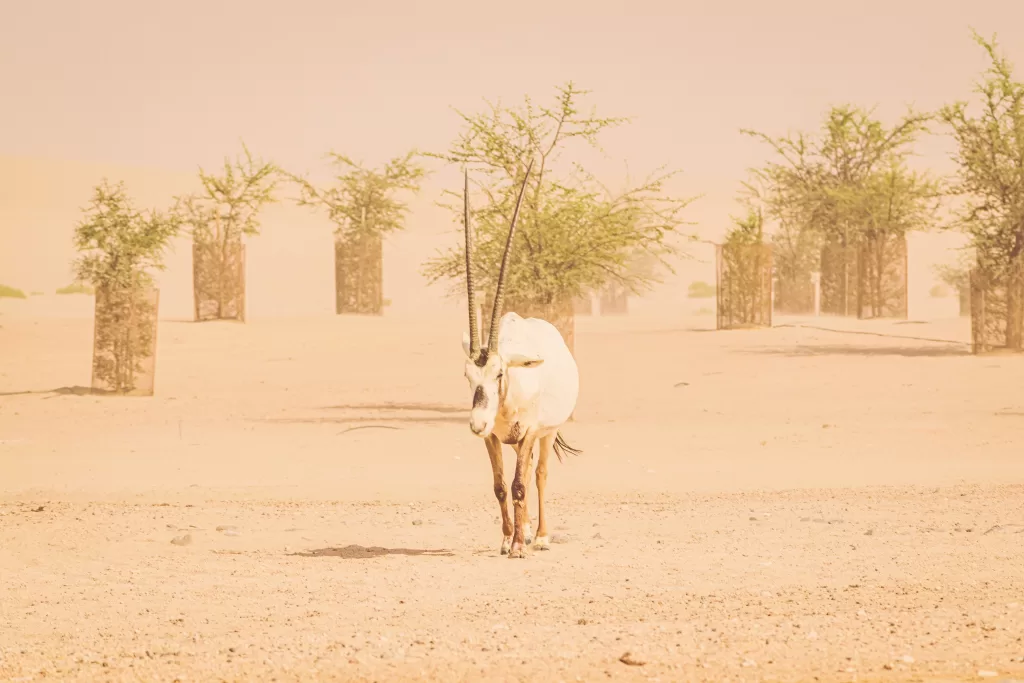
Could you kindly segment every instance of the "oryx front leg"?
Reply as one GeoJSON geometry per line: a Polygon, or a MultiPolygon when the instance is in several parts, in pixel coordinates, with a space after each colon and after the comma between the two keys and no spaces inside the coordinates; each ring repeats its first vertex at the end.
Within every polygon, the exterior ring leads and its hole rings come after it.
{"type": "Polygon", "coordinates": [[[530,473],[533,449],[536,437],[530,431],[519,443],[517,449],[517,460],[515,474],[512,486],[512,492],[514,516],[514,527],[512,543],[508,558],[525,558],[526,554],[525,545],[525,536],[529,521],[527,505],[527,489],[528,477],[530,473]]]}
{"type": "Polygon", "coordinates": [[[507,490],[504,479],[502,448],[501,441],[496,437],[491,435],[486,438],[485,442],[492,468],[493,478],[493,489],[501,511],[503,540],[500,552],[505,555],[509,552],[512,542],[513,526],[509,515],[507,503],[507,490]]]}

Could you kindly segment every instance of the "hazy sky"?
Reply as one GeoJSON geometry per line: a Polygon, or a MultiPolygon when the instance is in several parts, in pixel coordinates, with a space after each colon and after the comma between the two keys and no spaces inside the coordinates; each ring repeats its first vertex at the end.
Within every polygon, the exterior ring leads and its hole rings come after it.
{"type": "Polygon", "coordinates": [[[300,169],[313,166],[330,146],[374,163],[412,147],[443,148],[457,130],[458,120],[450,108],[479,109],[482,97],[518,100],[525,92],[543,97],[568,78],[591,90],[601,113],[636,116],[635,122],[611,138],[609,152],[643,169],[665,163],[684,169],[694,192],[703,191],[702,177],[714,182],[742,177],[745,168],[763,159],[764,149],[736,132],[741,125],[777,132],[816,125],[829,102],[880,104],[879,114],[891,118],[910,102],[926,109],[965,95],[985,59],[968,35],[971,24],[985,35],[997,31],[1011,58],[1023,61],[1024,4],[1017,0],[946,0],[709,2],[387,2],[301,1],[279,2],[98,0],[6,2],[0,16],[0,74],[5,90],[0,116],[0,154],[85,160],[192,170],[234,152],[241,136],[258,152],[300,169]]]}
{"type": "MultiPolygon", "coordinates": [[[[705,237],[719,237],[738,208],[733,200],[748,167],[764,162],[768,150],[737,131],[746,126],[774,134],[817,127],[828,105],[846,102],[878,107],[877,114],[890,123],[910,104],[928,110],[971,94],[972,84],[986,64],[984,52],[972,42],[969,27],[998,36],[1008,56],[1024,70],[1024,0],[911,0],[708,2],[387,2],[301,1],[279,2],[94,0],[0,2],[0,158],[0,170],[15,181],[0,193],[0,273],[26,286],[47,288],[67,281],[71,230],[99,170],[65,173],[27,158],[88,162],[98,168],[150,167],[193,174],[197,164],[212,167],[239,150],[240,137],[257,153],[298,172],[322,169],[322,156],[331,148],[376,165],[413,147],[441,151],[457,133],[461,122],[451,107],[479,112],[485,98],[520,103],[524,94],[547,99],[568,79],[592,91],[600,115],[635,117],[632,124],[612,132],[605,141],[609,160],[596,169],[611,186],[621,183],[626,160],[635,176],[665,165],[685,171],[671,190],[682,195],[705,194],[687,214],[705,237]]],[[[330,307],[330,231],[297,209],[268,210],[265,233],[251,245],[253,310],[276,292],[284,308],[300,294],[280,291],[282,277],[297,292],[316,288],[330,307]],[[324,282],[299,281],[312,272],[324,282]]],[[[385,290],[413,309],[437,294],[425,289],[416,272],[427,255],[458,240],[451,217],[431,206],[442,186],[459,187],[456,170],[436,174],[414,204],[408,230],[389,247],[385,290]]],[[[186,247],[166,276],[186,312],[190,294],[186,247]]],[[[919,144],[925,162],[942,169],[947,141],[934,137],[919,144]]],[[[162,203],[181,187],[152,188],[159,173],[128,188],[162,203]]],[[[930,286],[931,273],[921,264],[922,290],[930,286]]]]}

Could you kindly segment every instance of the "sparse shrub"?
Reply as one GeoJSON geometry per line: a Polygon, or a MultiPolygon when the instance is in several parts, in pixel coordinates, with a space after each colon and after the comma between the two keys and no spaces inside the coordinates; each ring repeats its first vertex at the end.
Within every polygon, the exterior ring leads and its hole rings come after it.
{"type": "Polygon", "coordinates": [[[233,162],[229,159],[224,160],[222,175],[216,176],[199,169],[199,176],[203,189],[201,193],[178,197],[174,213],[193,238],[193,276],[195,321],[234,319],[245,321],[245,247],[242,236],[258,236],[260,229],[259,215],[264,206],[276,202],[275,191],[279,182],[279,169],[275,164],[254,158],[243,142],[243,154],[233,162]]]}
{"type": "Polygon", "coordinates": [[[716,288],[714,286],[702,281],[693,281],[688,288],[688,298],[701,299],[713,298],[716,293],[716,288]]]}
{"type": "Polygon", "coordinates": [[[72,263],[76,281],[92,283],[97,293],[93,362],[93,387],[120,394],[136,392],[139,376],[146,372],[146,363],[155,354],[157,297],[149,270],[163,270],[162,255],[169,242],[177,233],[179,224],[176,219],[154,211],[143,213],[135,209],[121,182],[112,186],[105,180],[95,189],[91,205],[74,232],[74,245],[81,255],[72,263]]]}
{"type": "Polygon", "coordinates": [[[957,146],[952,158],[957,167],[956,178],[949,189],[959,200],[954,215],[954,224],[969,236],[976,258],[973,278],[978,299],[970,303],[973,345],[976,352],[998,348],[1024,352],[1024,220],[1024,110],[1024,83],[1015,79],[1013,66],[998,49],[995,39],[987,40],[974,32],[975,42],[986,52],[990,63],[983,76],[975,85],[975,102],[955,102],[942,108],[938,114],[957,146]]]}
{"type": "MultiPolygon", "coordinates": [[[[692,200],[669,196],[665,185],[676,173],[659,173],[618,193],[610,190],[572,158],[577,149],[599,148],[602,133],[629,121],[624,118],[602,118],[579,101],[589,93],[569,83],[559,88],[552,104],[538,104],[527,98],[520,106],[489,105],[484,112],[470,114],[459,112],[464,127],[446,152],[431,155],[461,169],[469,167],[471,181],[480,188],[477,199],[470,198],[471,223],[476,235],[471,262],[477,291],[493,291],[504,251],[510,220],[528,165],[533,162],[520,213],[506,281],[506,308],[522,315],[548,314],[565,309],[562,337],[572,337],[573,301],[614,281],[629,292],[638,295],[658,281],[653,267],[638,267],[638,263],[668,265],[666,258],[680,253],[672,240],[688,224],[682,214],[692,200]]],[[[464,247],[460,244],[427,260],[423,271],[431,283],[448,282],[452,294],[465,294],[466,260],[464,247]]],[[[447,206],[463,231],[463,198],[461,189],[444,193],[456,200],[447,206]]]]}
{"type": "Polygon", "coordinates": [[[401,194],[417,194],[428,171],[416,160],[417,152],[411,151],[405,155],[391,159],[381,169],[369,169],[346,156],[332,152],[329,157],[338,172],[331,187],[319,188],[306,179],[290,173],[283,174],[298,185],[300,190],[299,205],[323,209],[335,227],[335,292],[337,314],[365,314],[380,315],[388,304],[383,297],[383,240],[387,235],[404,229],[409,206],[399,199],[401,194]]]}
{"type": "Polygon", "coordinates": [[[76,282],[56,290],[56,294],[61,295],[70,295],[75,294],[94,295],[96,290],[92,287],[79,282],[76,282]]]}
{"type": "Polygon", "coordinates": [[[929,296],[933,298],[947,298],[950,293],[949,289],[943,284],[935,284],[929,291],[929,296]]]}
{"type": "Polygon", "coordinates": [[[0,285],[0,298],[14,298],[23,299],[27,298],[23,291],[6,285],[0,285]]]}

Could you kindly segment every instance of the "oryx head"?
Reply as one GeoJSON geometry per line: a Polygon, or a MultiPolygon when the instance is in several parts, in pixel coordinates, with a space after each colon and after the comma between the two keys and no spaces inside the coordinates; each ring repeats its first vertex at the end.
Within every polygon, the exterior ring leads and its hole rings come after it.
{"type": "Polygon", "coordinates": [[[502,310],[507,267],[519,214],[532,164],[532,160],[526,170],[512,218],[496,286],[487,347],[481,348],[472,268],[473,236],[470,220],[468,196],[468,170],[465,175],[464,196],[464,215],[466,250],[466,274],[469,316],[469,331],[463,336],[463,347],[467,357],[465,375],[470,385],[472,404],[470,419],[470,430],[481,438],[489,436],[494,427],[496,415],[507,390],[507,370],[511,367],[530,367],[541,364],[544,360],[524,357],[517,353],[505,359],[498,350],[499,326],[502,310]]]}

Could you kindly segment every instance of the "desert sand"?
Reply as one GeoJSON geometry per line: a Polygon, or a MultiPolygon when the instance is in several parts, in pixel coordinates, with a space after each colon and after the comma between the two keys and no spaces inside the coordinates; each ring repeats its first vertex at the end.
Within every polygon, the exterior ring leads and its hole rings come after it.
{"type": "Polygon", "coordinates": [[[90,397],[91,298],[41,297],[0,304],[0,680],[125,681],[295,680],[410,681],[738,680],[820,681],[1024,679],[1024,396],[1024,367],[1019,358],[969,356],[967,319],[945,319],[920,324],[779,318],[774,329],[715,332],[713,316],[579,317],[576,349],[583,383],[576,417],[564,434],[583,454],[552,466],[547,490],[554,545],[518,561],[499,555],[501,535],[485,449],[466,424],[469,403],[459,342],[465,322],[453,311],[434,320],[321,316],[255,318],[246,324],[160,321],[155,397],[90,397]]]}

